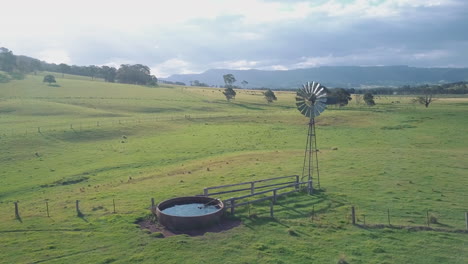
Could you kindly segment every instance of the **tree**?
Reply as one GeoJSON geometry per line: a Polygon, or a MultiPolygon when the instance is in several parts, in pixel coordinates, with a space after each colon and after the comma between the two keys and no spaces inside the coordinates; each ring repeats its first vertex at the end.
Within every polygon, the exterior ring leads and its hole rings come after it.
{"type": "Polygon", "coordinates": [[[233,88],[233,83],[237,81],[236,80],[233,74],[225,74],[227,75],[223,75],[224,83],[225,81],[225,87],[228,88],[233,88]]]}
{"type": "Polygon", "coordinates": [[[49,83],[50,86],[51,84],[52,83],[56,83],[55,77],[52,75],[47,75],[45,76],[44,77],[43,82],[45,82],[49,83]]]}
{"type": "Polygon", "coordinates": [[[365,102],[368,106],[374,106],[375,104],[374,98],[372,94],[368,92],[369,93],[365,93],[363,98],[365,102]]]}
{"type": "Polygon", "coordinates": [[[236,95],[236,92],[231,87],[227,87],[227,89],[226,87],[223,93],[228,101],[231,101],[231,99],[234,99],[236,95]]]}
{"type": "Polygon", "coordinates": [[[28,58],[24,56],[15,56],[16,58],[16,68],[19,72],[24,74],[29,73],[33,71],[32,66],[32,61],[28,58]]]}
{"type": "Polygon", "coordinates": [[[268,103],[272,103],[272,102],[277,100],[277,99],[274,92],[270,89],[266,90],[268,91],[263,92],[263,94],[268,103]]]}
{"type": "Polygon", "coordinates": [[[415,101],[421,103],[419,104],[424,104],[427,109],[429,105],[429,104],[434,101],[432,93],[431,93],[428,91],[426,91],[424,95],[425,96],[420,96],[413,100],[415,101]]]}
{"type": "Polygon", "coordinates": [[[103,77],[106,82],[115,82],[116,77],[117,73],[117,69],[113,67],[106,66],[102,66],[101,69],[101,73],[103,77]]]}
{"type": "Polygon", "coordinates": [[[71,67],[68,65],[64,63],[62,63],[58,65],[61,73],[62,73],[62,78],[64,77],[64,73],[68,73],[70,71],[71,67]]]}
{"type": "Polygon", "coordinates": [[[331,89],[328,93],[327,104],[333,104],[341,106],[339,107],[347,105],[350,100],[352,100],[351,94],[346,90],[342,88],[338,88],[334,89],[331,89]]]}
{"type": "Polygon", "coordinates": [[[153,86],[157,86],[158,84],[158,80],[156,76],[154,75],[150,75],[150,79],[149,80],[146,84],[147,85],[153,86]]]}
{"type": "Polygon", "coordinates": [[[134,65],[122,64],[117,71],[116,77],[118,81],[122,83],[134,84],[149,85],[147,84],[157,83],[157,77],[150,75],[150,70],[148,66],[143,65],[139,64],[134,65]]]}
{"type": "Polygon", "coordinates": [[[99,71],[99,67],[94,65],[91,65],[87,67],[87,72],[88,70],[89,75],[92,79],[93,81],[94,79],[98,73],[99,71]]]}
{"type": "Polygon", "coordinates": [[[244,89],[245,89],[248,83],[246,80],[243,80],[241,83],[244,89]]]}
{"type": "Polygon", "coordinates": [[[34,70],[34,75],[36,75],[38,70],[41,71],[42,69],[42,65],[40,61],[36,59],[32,59],[31,62],[31,68],[33,72],[34,70]]]}
{"type": "Polygon", "coordinates": [[[198,81],[200,80],[195,80],[192,82],[191,80],[191,86],[207,87],[209,87],[209,85],[205,83],[198,81]]]}
{"type": "Polygon", "coordinates": [[[15,55],[13,55],[12,51],[11,51],[6,48],[1,47],[0,50],[0,70],[11,73],[16,67],[16,59],[15,55]]]}

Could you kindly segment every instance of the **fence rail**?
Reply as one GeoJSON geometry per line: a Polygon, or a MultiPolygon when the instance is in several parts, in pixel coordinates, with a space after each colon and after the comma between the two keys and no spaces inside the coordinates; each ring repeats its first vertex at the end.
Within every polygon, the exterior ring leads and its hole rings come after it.
{"type": "Polygon", "coordinates": [[[299,183],[299,176],[297,175],[291,175],[289,176],[284,176],[265,179],[253,181],[239,183],[233,184],[223,185],[208,187],[204,188],[203,196],[222,194],[251,190],[251,194],[255,194],[255,190],[265,188],[295,183],[299,183]],[[293,178],[294,176],[295,180],[296,181],[291,181],[260,186],[256,186],[256,183],[261,183],[276,180],[289,178],[293,178]],[[233,187],[237,186],[241,186],[244,185],[251,185],[247,188],[236,189],[230,190],[211,193],[208,191],[212,190],[233,187]]]}
{"type": "Polygon", "coordinates": [[[224,194],[231,193],[236,193],[246,191],[250,191],[250,194],[230,198],[224,200],[225,208],[230,208],[230,212],[233,216],[236,207],[242,206],[268,200],[271,200],[270,213],[273,217],[273,205],[276,201],[278,197],[299,191],[301,186],[307,185],[308,193],[311,193],[312,183],[311,181],[300,182],[298,175],[291,175],[289,176],[284,176],[271,178],[239,183],[208,187],[204,188],[203,196],[224,194]],[[293,178],[296,180],[257,186],[255,184],[284,179],[289,179],[293,178]],[[246,201],[238,203],[236,201],[256,196],[267,194],[267,193],[271,193],[271,195],[253,200],[246,201]],[[248,185],[249,187],[224,191],[212,192],[208,192],[211,190],[217,190],[225,188],[240,186],[243,186],[248,185]],[[294,189],[286,192],[278,193],[278,191],[293,187],[294,189]],[[255,190],[274,187],[277,186],[282,186],[258,192],[255,190]]]}

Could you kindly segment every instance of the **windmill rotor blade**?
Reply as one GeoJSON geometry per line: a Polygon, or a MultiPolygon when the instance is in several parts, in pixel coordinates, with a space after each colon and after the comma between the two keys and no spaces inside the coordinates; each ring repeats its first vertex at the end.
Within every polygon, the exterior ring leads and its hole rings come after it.
{"type": "Polygon", "coordinates": [[[314,82],[309,82],[302,84],[302,88],[297,90],[295,99],[297,108],[304,116],[308,117],[312,120],[314,117],[318,116],[326,109],[327,105],[327,95],[326,88],[317,82],[313,81],[314,82]]]}
{"type": "Polygon", "coordinates": [[[296,102],[298,102],[303,101],[304,103],[305,99],[306,98],[297,96],[295,98],[296,102]]]}
{"type": "Polygon", "coordinates": [[[296,102],[296,106],[299,107],[303,105],[307,105],[306,104],[305,102],[296,102]]]}
{"type": "Polygon", "coordinates": [[[307,107],[305,107],[301,110],[299,111],[304,115],[306,115],[306,113],[309,108],[310,107],[305,106],[307,107]]]}
{"type": "Polygon", "coordinates": [[[315,82],[309,83],[311,82],[308,82],[309,86],[308,85],[308,90],[309,94],[313,92],[313,88],[315,84],[315,82]]]}
{"type": "Polygon", "coordinates": [[[308,93],[308,84],[305,84],[303,90],[302,88],[303,94],[307,95],[308,93]]]}
{"type": "Polygon", "coordinates": [[[325,110],[325,106],[321,105],[317,105],[316,109],[317,109],[319,113],[321,113],[325,110]]]}
{"type": "Polygon", "coordinates": [[[316,105],[317,107],[326,108],[326,103],[322,102],[318,102],[316,105]]]}
{"type": "Polygon", "coordinates": [[[298,90],[296,94],[298,95],[296,96],[305,97],[303,98],[307,97],[307,95],[305,91],[306,90],[300,89],[302,90],[298,90]]]}
{"type": "Polygon", "coordinates": [[[324,89],[323,87],[317,92],[316,93],[316,94],[320,94],[324,89]]]}
{"type": "Polygon", "coordinates": [[[297,108],[301,113],[302,111],[306,106],[307,108],[306,104],[296,104],[297,106],[297,108]]]}
{"type": "Polygon", "coordinates": [[[320,113],[317,108],[314,108],[314,116],[319,116],[320,114],[320,113]]]}
{"type": "Polygon", "coordinates": [[[307,117],[311,117],[312,115],[312,109],[310,108],[308,108],[306,114],[307,117]]]}
{"type": "Polygon", "coordinates": [[[316,93],[317,89],[320,87],[320,83],[316,83],[316,84],[313,90],[313,93],[316,93]]]}
{"type": "Polygon", "coordinates": [[[321,97],[323,98],[316,99],[318,100],[314,102],[316,103],[321,104],[326,104],[327,102],[327,98],[326,97],[321,97]]]}

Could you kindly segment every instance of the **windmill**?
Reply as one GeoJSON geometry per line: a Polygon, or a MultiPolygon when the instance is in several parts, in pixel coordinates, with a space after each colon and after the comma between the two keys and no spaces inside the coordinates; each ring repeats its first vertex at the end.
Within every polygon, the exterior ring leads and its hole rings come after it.
{"type": "Polygon", "coordinates": [[[316,173],[317,183],[319,190],[320,188],[320,179],[317,152],[317,144],[315,128],[315,117],[319,116],[325,109],[327,99],[326,88],[315,82],[307,82],[302,88],[298,89],[296,96],[296,104],[297,108],[302,114],[310,119],[308,126],[308,133],[305,150],[303,167],[302,180],[307,177],[309,195],[313,193],[313,174],[316,173]]]}

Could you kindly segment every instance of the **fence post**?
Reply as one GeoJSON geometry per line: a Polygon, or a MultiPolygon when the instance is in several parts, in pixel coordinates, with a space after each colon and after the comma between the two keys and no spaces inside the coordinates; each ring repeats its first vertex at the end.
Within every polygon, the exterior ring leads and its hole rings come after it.
{"type": "Polygon", "coordinates": [[[313,193],[312,181],[310,181],[312,180],[308,181],[308,194],[310,195],[314,194],[313,193]]]}
{"type": "Polygon", "coordinates": [[[427,218],[427,225],[429,228],[430,224],[429,211],[427,210],[426,214],[427,218]]]}
{"type": "Polygon", "coordinates": [[[48,201],[45,201],[46,205],[47,218],[48,217],[50,217],[49,212],[48,201]]]}
{"type": "Polygon", "coordinates": [[[232,196],[230,200],[231,202],[231,215],[234,215],[235,209],[235,201],[233,197],[232,196]]]}
{"type": "Polygon", "coordinates": [[[465,212],[466,227],[467,231],[468,229],[468,212],[465,212]]]}
{"type": "Polygon", "coordinates": [[[255,188],[254,184],[256,183],[252,182],[251,183],[251,194],[254,194],[255,192],[255,188]]]}
{"type": "Polygon", "coordinates": [[[390,211],[391,210],[387,209],[388,219],[388,224],[391,225],[390,218],[390,211]]]}
{"type": "Polygon", "coordinates": [[[355,208],[353,205],[351,208],[352,220],[352,224],[355,225],[356,223],[355,212],[355,208]]]}
{"type": "Polygon", "coordinates": [[[274,218],[274,211],[273,207],[274,203],[272,199],[270,205],[270,214],[271,218],[274,218]]]}
{"type": "Polygon", "coordinates": [[[294,176],[296,177],[296,182],[295,189],[298,190],[299,188],[299,176],[298,175],[294,176]]]}
{"type": "Polygon", "coordinates": [[[14,202],[15,208],[15,217],[18,219],[20,219],[19,210],[18,206],[18,202],[14,202]]]}
{"type": "Polygon", "coordinates": [[[208,188],[204,188],[204,196],[208,196],[208,188]]]}
{"type": "Polygon", "coordinates": [[[77,216],[80,217],[82,216],[82,214],[79,208],[79,200],[76,200],[76,208],[77,216]]]}
{"type": "Polygon", "coordinates": [[[116,212],[115,199],[113,199],[113,213],[117,213],[116,212]]]}
{"type": "Polygon", "coordinates": [[[273,190],[273,203],[276,203],[277,199],[277,190],[273,190]]]}

